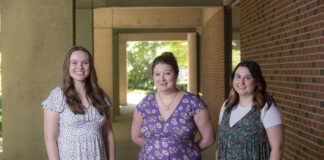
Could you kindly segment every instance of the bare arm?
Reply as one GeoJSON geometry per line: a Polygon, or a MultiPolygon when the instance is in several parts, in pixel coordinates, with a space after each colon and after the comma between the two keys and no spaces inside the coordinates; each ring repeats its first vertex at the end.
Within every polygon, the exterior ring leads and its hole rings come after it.
{"type": "Polygon", "coordinates": [[[44,138],[47,152],[49,160],[59,160],[59,155],[57,141],[58,122],[59,120],[59,113],[54,111],[48,110],[44,110],[44,138]]]}
{"type": "Polygon", "coordinates": [[[107,156],[109,160],[115,160],[116,158],[115,145],[115,141],[114,136],[110,119],[107,119],[102,129],[102,133],[105,145],[106,151],[107,156]]]}
{"type": "Polygon", "coordinates": [[[211,145],[215,142],[215,133],[213,125],[212,120],[207,109],[208,108],[206,108],[194,116],[194,120],[197,126],[201,136],[201,138],[198,142],[197,144],[200,149],[203,150],[210,146],[211,145]]]}
{"type": "Polygon", "coordinates": [[[140,146],[143,146],[145,141],[144,137],[141,136],[140,131],[142,122],[142,118],[140,114],[138,113],[136,109],[135,109],[133,117],[132,126],[131,135],[133,142],[140,146]]]}
{"type": "Polygon", "coordinates": [[[266,130],[268,137],[271,148],[270,160],[280,160],[282,156],[283,150],[283,131],[283,126],[281,123],[280,125],[276,125],[266,129],[266,130]]]}
{"type": "Polygon", "coordinates": [[[215,155],[215,159],[218,160],[218,149],[216,149],[215,155]]]}

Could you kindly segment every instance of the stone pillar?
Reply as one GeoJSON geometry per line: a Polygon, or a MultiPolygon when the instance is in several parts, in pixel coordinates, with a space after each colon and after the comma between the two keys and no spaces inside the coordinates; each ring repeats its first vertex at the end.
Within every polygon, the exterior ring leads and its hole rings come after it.
{"type": "MultiPolygon", "coordinates": [[[[113,101],[113,109],[111,110],[111,114],[119,114],[119,98],[118,100],[119,95],[116,93],[114,93],[114,88],[119,88],[119,86],[114,86],[114,79],[117,79],[114,76],[114,72],[118,72],[117,67],[113,65],[113,57],[114,59],[113,52],[114,47],[113,44],[113,40],[114,36],[112,26],[113,14],[113,10],[109,8],[98,8],[93,10],[93,18],[94,38],[93,42],[94,46],[94,58],[95,66],[97,71],[99,83],[104,90],[113,101]]],[[[114,117],[114,115],[111,116],[114,117]]]]}
{"type": "Polygon", "coordinates": [[[119,101],[120,105],[127,105],[127,95],[128,85],[127,60],[127,47],[126,34],[120,34],[119,37],[119,75],[119,101]]]}
{"type": "Polygon", "coordinates": [[[94,31],[94,60],[98,78],[99,84],[112,100],[114,99],[113,94],[113,67],[112,62],[113,64],[112,47],[113,49],[112,42],[112,38],[113,36],[112,29],[106,28],[101,28],[99,29],[95,28],[94,31]]]}
{"type": "Polygon", "coordinates": [[[188,92],[195,94],[198,94],[198,86],[197,88],[198,82],[197,65],[197,37],[196,33],[188,33],[187,39],[188,39],[188,77],[188,92]]]}
{"type": "Polygon", "coordinates": [[[3,159],[9,160],[24,159],[47,159],[47,155],[43,138],[43,110],[40,103],[47,98],[51,90],[55,87],[62,84],[62,76],[63,60],[66,53],[73,44],[73,4],[71,0],[34,0],[30,1],[12,0],[1,0],[1,9],[2,13],[1,18],[1,29],[2,33],[1,38],[2,46],[1,50],[2,56],[2,98],[3,132],[3,138],[4,146],[3,159]]]}

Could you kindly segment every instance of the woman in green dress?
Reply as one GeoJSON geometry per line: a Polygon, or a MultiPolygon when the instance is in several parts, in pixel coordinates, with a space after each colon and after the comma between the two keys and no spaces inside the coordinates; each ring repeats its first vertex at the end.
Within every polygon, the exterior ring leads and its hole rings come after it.
{"type": "Polygon", "coordinates": [[[265,160],[269,159],[273,160],[277,160],[281,159],[283,150],[283,123],[281,115],[279,111],[276,107],[276,101],[266,91],[266,84],[259,65],[253,61],[242,61],[236,67],[231,77],[231,91],[228,99],[224,103],[220,112],[218,142],[218,148],[216,152],[216,159],[221,160],[227,159],[234,160],[265,160]]]}

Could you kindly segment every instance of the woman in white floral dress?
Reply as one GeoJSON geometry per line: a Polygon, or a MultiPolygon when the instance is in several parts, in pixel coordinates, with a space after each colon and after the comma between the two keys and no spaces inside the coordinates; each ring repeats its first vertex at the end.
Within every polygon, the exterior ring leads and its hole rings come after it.
{"type": "Polygon", "coordinates": [[[49,96],[42,104],[44,111],[44,136],[49,160],[115,160],[115,143],[109,115],[109,106],[111,106],[111,102],[102,89],[98,86],[97,78],[92,58],[89,52],[84,48],[79,46],[75,46],[70,49],[65,58],[63,68],[64,76],[63,87],[57,87],[53,89],[49,96]],[[57,132],[59,129],[59,134],[57,138],[57,132]]]}

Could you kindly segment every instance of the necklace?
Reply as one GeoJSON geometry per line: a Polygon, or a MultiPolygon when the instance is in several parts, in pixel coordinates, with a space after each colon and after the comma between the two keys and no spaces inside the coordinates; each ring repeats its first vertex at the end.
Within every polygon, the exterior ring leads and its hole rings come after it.
{"type": "Polygon", "coordinates": [[[166,108],[166,110],[169,110],[170,109],[170,105],[173,103],[176,98],[178,94],[178,92],[177,92],[171,101],[168,105],[166,105],[160,95],[160,92],[158,92],[158,96],[162,103],[166,108]]]}

